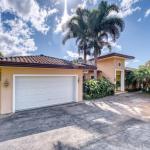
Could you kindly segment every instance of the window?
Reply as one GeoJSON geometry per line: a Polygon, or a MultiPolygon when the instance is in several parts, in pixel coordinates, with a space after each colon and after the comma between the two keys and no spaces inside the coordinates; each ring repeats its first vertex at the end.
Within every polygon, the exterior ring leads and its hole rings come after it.
{"type": "Polygon", "coordinates": [[[94,76],[91,76],[91,79],[94,79],[94,76]]]}

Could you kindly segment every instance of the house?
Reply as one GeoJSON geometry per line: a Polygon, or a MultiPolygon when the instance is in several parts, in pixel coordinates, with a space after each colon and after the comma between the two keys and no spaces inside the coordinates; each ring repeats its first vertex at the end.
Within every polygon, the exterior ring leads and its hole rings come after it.
{"type": "Polygon", "coordinates": [[[34,108],[47,106],[61,104],[65,103],[82,101],[82,87],[83,69],[93,69],[96,67],[91,65],[74,64],[69,61],[60,59],[41,55],[39,56],[29,56],[7,57],[1,57],[0,60],[0,114],[5,114],[15,112],[21,110],[31,109],[34,108]]]}
{"type": "MultiPolygon", "coordinates": [[[[99,79],[102,75],[114,84],[116,84],[116,90],[120,91],[124,91],[125,89],[125,69],[125,61],[128,59],[134,59],[134,57],[132,56],[122,54],[118,53],[108,53],[110,54],[103,55],[97,58],[97,76],[99,79]]],[[[90,69],[85,72],[85,79],[92,79],[94,75],[94,70],[90,69]]],[[[95,60],[91,59],[90,58],[90,62],[92,62],[95,60]]]]}
{"type": "Polygon", "coordinates": [[[83,97],[82,92],[83,81],[83,77],[87,79],[93,78],[94,74],[94,70],[97,69],[98,77],[104,76],[110,80],[111,82],[115,84],[120,81],[120,90],[124,92],[124,83],[125,59],[133,59],[134,57],[126,55],[115,53],[108,54],[98,57],[97,63],[97,67],[91,64],[86,64],[78,63],[74,64],[73,62],[57,58],[42,55],[36,56],[27,56],[5,57],[0,57],[0,114],[5,114],[15,112],[21,110],[31,109],[35,108],[48,106],[62,104],[72,102],[77,102],[82,101],[83,97]]]}

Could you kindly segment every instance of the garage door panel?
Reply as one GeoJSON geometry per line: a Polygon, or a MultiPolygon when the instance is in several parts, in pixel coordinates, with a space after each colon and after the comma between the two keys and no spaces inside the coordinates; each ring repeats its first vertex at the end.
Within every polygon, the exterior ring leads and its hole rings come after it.
{"type": "Polygon", "coordinates": [[[73,76],[43,76],[45,77],[34,76],[30,77],[32,76],[25,77],[21,76],[17,76],[15,80],[15,104],[16,110],[20,110],[32,108],[40,107],[58,104],[66,103],[70,102],[75,101],[76,96],[75,77],[73,76]]]}

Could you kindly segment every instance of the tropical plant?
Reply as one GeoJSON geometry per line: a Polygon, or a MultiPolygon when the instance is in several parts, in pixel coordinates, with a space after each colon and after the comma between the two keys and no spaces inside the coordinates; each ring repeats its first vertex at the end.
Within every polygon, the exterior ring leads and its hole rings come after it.
{"type": "MultiPolygon", "coordinates": [[[[119,8],[117,5],[113,4],[109,5],[106,1],[102,1],[99,5],[97,9],[93,9],[90,13],[88,18],[90,37],[89,36],[90,42],[90,48],[91,46],[94,50],[94,54],[93,52],[95,65],[97,64],[97,56],[102,54],[101,53],[102,49],[106,46],[110,49],[111,49],[111,42],[115,42],[119,37],[124,28],[124,21],[120,18],[116,16],[110,16],[110,14],[112,11],[119,12],[119,8]]],[[[96,72],[95,75],[97,74],[96,72]]]]}
{"type": "MultiPolygon", "coordinates": [[[[65,35],[63,42],[64,44],[68,39],[72,38],[76,38],[76,42],[78,46],[79,53],[84,50],[84,60],[86,63],[86,55],[91,53],[93,51],[95,66],[96,64],[98,55],[101,55],[101,51],[103,47],[107,47],[111,50],[111,42],[114,41],[119,38],[120,34],[120,32],[122,32],[124,28],[124,21],[120,18],[116,16],[109,16],[112,11],[118,12],[119,11],[119,7],[117,5],[113,4],[109,5],[106,1],[102,1],[98,6],[98,7],[99,8],[90,10],[87,9],[77,8],[75,16],[70,19],[65,30],[66,31],[67,29],[67,33],[65,35]]],[[[97,73],[98,72],[95,72],[95,77],[97,73]]]]}
{"type": "Polygon", "coordinates": [[[120,81],[116,81],[116,85],[114,86],[116,86],[116,90],[120,90],[119,89],[121,86],[121,82],[120,81]]]}
{"type": "Polygon", "coordinates": [[[108,80],[106,78],[102,78],[98,80],[86,80],[84,83],[83,88],[84,92],[83,90],[84,94],[84,99],[87,100],[99,98],[107,96],[112,95],[114,94],[115,88],[114,84],[113,84],[108,80]]]}
{"type": "Polygon", "coordinates": [[[134,90],[138,89],[137,84],[137,80],[136,82],[134,71],[129,71],[131,72],[126,73],[125,78],[126,90],[129,91],[136,91],[134,90]]]}
{"type": "Polygon", "coordinates": [[[87,38],[89,37],[88,28],[87,17],[88,19],[89,11],[87,9],[77,8],[75,16],[72,17],[68,22],[66,27],[68,28],[64,29],[64,31],[66,31],[63,41],[63,44],[65,44],[65,43],[68,39],[75,38],[76,38],[76,43],[78,46],[78,50],[79,54],[82,53],[84,54],[84,62],[85,64],[87,60],[86,58],[89,53],[90,55],[90,48],[88,44],[89,39],[87,38]]]}
{"type": "Polygon", "coordinates": [[[148,61],[143,65],[139,67],[146,67],[150,68],[150,60],[148,61]]]}
{"type": "Polygon", "coordinates": [[[141,67],[134,72],[135,76],[135,80],[136,80],[140,83],[142,90],[146,91],[150,91],[150,68],[149,67],[145,67],[143,66],[141,67]]]}
{"type": "Polygon", "coordinates": [[[137,84],[141,87],[138,87],[144,91],[149,92],[150,92],[150,68],[148,67],[142,66],[140,67],[134,71],[129,74],[126,78],[126,83],[129,85],[133,85],[135,83],[139,83],[137,84]]]}

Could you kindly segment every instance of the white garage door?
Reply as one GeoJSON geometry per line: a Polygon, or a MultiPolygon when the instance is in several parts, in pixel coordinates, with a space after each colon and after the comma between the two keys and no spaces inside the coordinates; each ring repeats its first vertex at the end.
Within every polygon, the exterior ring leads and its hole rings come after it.
{"type": "Polygon", "coordinates": [[[15,98],[14,96],[15,102],[15,110],[23,110],[33,108],[42,107],[47,106],[60,104],[72,102],[76,100],[76,77],[74,76],[16,76],[15,79],[15,98]]]}

